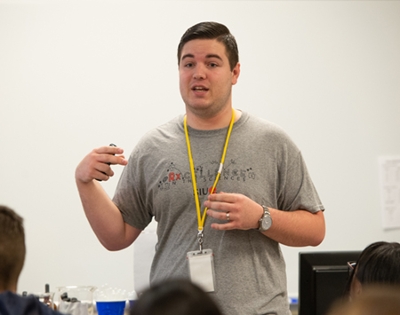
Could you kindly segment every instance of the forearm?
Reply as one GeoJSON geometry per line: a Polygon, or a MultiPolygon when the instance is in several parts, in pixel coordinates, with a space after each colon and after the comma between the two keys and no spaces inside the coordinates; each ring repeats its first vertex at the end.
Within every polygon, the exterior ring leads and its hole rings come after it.
{"type": "MultiPolygon", "coordinates": [[[[271,227],[263,233],[268,237],[282,244],[289,246],[316,246],[320,244],[324,238],[325,234],[325,223],[323,211],[320,211],[315,214],[305,210],[284,211],[275,209],[269,207],[272,223],[271,227]]],[[[207,215],[221,221],[212,223],[211,227],[217,230],[229,230],[238,229],[242,230],[257,229],[259,226],[259,221],[263,212],[262,206],[251,199],[241,194],[227,193],[220,193],[216,194],[210,194],[204,204],[208,208],[207,215]]]]}
{"type": "Polygon", "coordinates": [[[99,183],[95,181],[92,181],[88,183],[83,183],[77,180],[76,183],[84,210],[87,218],[95,234],[103,246],[109,250],[119,250],[128,247],[136,238],[139,235],[140,231],[128,226],[124,221],[121,213],[116,205],[112,201],[99,183]]]}
{"type": "Polygon", "coordinates": [[[323,212],[321,211],[314,213],[305,210],[287,211],[283,211],[270,208],[269,207],[273,223],[270,229],[264,232],[265,235],[284,245],[297,247],[304,246],[318,246],[323,240],[325,236],[325,222],[323,212]]]}

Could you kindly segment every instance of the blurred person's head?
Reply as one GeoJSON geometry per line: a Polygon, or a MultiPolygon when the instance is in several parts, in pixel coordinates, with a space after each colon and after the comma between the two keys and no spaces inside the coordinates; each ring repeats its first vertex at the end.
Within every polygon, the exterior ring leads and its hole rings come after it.
{"type": "Polygon", "coordinates": [[[0,204],[0,292],[5,291],[9,291],[16,292],[17,288],[18,279],[24,265],[26,249],[25,244],[25,236],[23,224],[23,219],[13,210],[0,204]]]}
{"type": "Polygon", "coordinates": [[[371,285],[367,287],[351,301],[346,301],[342,300],[335,303],[326,315],[400,315],[400,286],[396,285],[371,285]]]}
{"type": "Polygon", "coordinates": [[[205,292],[201,288],[194,284],[190,280],[182,279],[176,279],[172,280],[167,280],[154,285],[140,294],[138,298],[133,305],[130,311],[130,315],[221,315],[219,308],[214,300],[205,292]]]}
{"type": "Polygon", "coordinates": [[[348,283],[347,288],[348,293],[351,299],[361,294],[361,293],[366,286],[377,284],[395,284],[400,285],[400,244],[396,242],[389,242],[380,241],[371,244],[364,249],[355,263],[350,263],[352,270],[348,283]]]}

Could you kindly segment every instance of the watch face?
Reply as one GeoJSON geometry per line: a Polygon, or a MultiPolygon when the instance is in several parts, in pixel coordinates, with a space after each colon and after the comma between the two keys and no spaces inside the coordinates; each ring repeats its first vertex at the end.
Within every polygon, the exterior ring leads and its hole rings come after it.
{"type": "Polygon", "coordinates": [[[270,216],[264,216],[263,220],[262,218],[261,226],[261,230],[265,230],[264,231],[269,229],[270,228],[272,224],[272,220],[270,216]]]}

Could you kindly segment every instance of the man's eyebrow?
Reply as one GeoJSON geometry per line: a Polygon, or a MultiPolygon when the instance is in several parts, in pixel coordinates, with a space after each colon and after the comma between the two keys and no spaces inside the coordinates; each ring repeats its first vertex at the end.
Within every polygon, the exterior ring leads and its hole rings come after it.
{"type": "Polygon", "coordinates": [[[184,60],[186,58],[194,58],[194,55],[192,54],[185,54],[187,55],[183,55],[181,58],[181,60],[184,60]]]}
{"type": "MultiPolygon", "coordinates": [[[[218,60],[222,60],[222,58],[217,54],[208,54],[207,56],[206,54],[206,59],[215,58],[220,59],[218,60]]],[[[194,55],[192,54],[186,54],[182,56],[181,59],[182,60],[184,60],[186,58],[194,58],[194,55]]]]}
{"type": "Polygon", "coordinates": [[[215,54],[210,54],[206,55],[206,57],[207,59],[212,58],[216,58],[222,61],[222,59],[219,55],[215,54]]]}

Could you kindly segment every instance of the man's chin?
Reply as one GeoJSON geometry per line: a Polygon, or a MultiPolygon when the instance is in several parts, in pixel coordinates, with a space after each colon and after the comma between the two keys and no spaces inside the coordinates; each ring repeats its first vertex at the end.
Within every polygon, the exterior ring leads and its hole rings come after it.
{"type": "Polygon", "coordinates": [[[195,103],[190,103],[186,105],[187,109],[193,112],[194,113],[202,113],[210,111],[212,107],[210,104],[203,102],[197,102],[195,103]]]}

